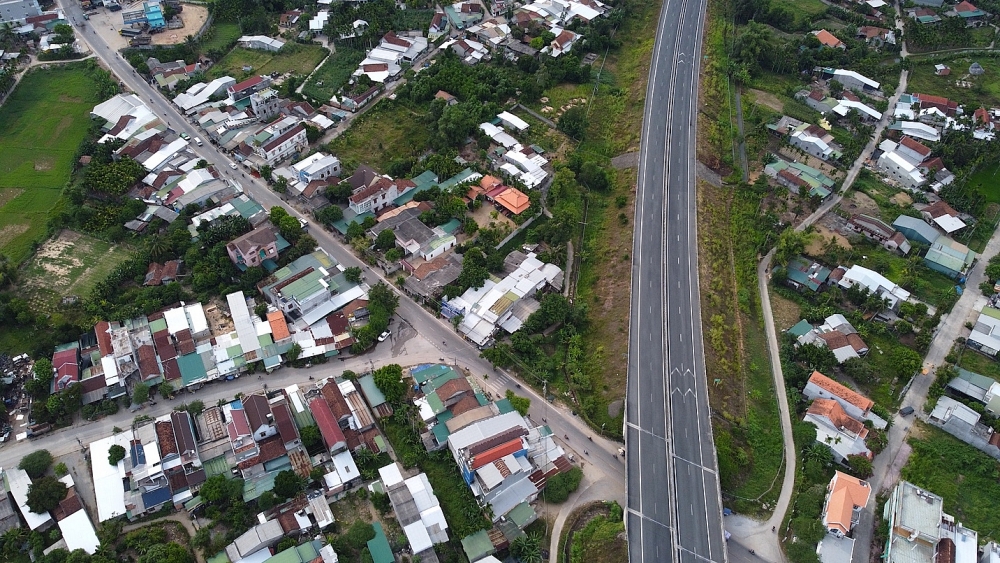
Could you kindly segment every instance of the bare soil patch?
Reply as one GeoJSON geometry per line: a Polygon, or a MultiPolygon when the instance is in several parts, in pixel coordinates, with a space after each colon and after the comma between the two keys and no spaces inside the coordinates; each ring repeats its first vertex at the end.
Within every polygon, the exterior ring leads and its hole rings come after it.
{"type": "Polygon", "coordinates": [[[9,224],[11,225],[6,225],[0,228],[0,247],[8,243],[21,234],[27,231],[31,227],[26,224],[9,224]]]}
{"type": "Polygon", "coordinates": [[[906,208],[913,204],[913,199],[909,195],[904,192],[899,192],[890,198],[890,202],[894,204],[903,208],[906,208]]]}
{"type": "Polygon", "coordinates": [[[753,95],[754,102],[779,112],[783,112],[783,103],[773,94],[760,90],[750,88],[749,93],[753,95]]]}
{"type": "Polygon", "coordinates": [[[500,213],[490,204],[484,202],[482,206],[470,214],[474,219],[480,228],[506,228],[508,233],[517,227],[512,220],[500,213]]]}
{"type": "Polygon", "coordinates": [[[863,193],[858,191],[852,191],[850,197],[846,202],[842,201],[840,207],[851,214],[859,213],[878,216],[879,208],[874,199],[863,193]]]}
{"type": "Polygon", "coordinates": [[[53,159],[44,157],[37,157],[34,162],[34,170],[39,171],[51,170],[54,164],[53,159]]]}
{"type": "Polygon", "coordinates": [[[771,291],[770,297],[775,324],[778,330],[784,330],[795,325],[801,318],[801,308],[798,304],[771,291]]]}
{"type": "Polygon", "coordinates": [[[178,29],[168,29],[160,33],[152,34],[152,43],[155,45],[170,45],[184,43],[186,36],[190,35],[195,36],[207,20],[208,16],[208,11],[207,7],[194,5],[185,3],[182,11],[179,16],[183,23],[183,27],[178,29]]]}
{"type": "Polygon", "coordinates": [[[23,193],[25,189],[17,188],[10,188],[6,189],[0,189],[0,208],[1,208],[8,203],[23,193]]]}
{"type": "Polygon", "coordinates": [[[824,253],[824,246],[833,238],[840,247],[851,250],[852,246],[844,236],[823,225],[815,225],[815,236],[806,247],[805,251],[808,256],[818,256],[824,253]]]}

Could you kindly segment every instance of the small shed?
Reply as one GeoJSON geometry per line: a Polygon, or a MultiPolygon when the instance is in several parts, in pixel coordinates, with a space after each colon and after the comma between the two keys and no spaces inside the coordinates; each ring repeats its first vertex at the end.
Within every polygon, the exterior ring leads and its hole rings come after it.
{"type": "Polygon", "coordinates": [[[969,69],[969,74],[975,76],[979,76],[984,74],[985,72],[984,68],[978,62],[974,62],[969,69]]]}

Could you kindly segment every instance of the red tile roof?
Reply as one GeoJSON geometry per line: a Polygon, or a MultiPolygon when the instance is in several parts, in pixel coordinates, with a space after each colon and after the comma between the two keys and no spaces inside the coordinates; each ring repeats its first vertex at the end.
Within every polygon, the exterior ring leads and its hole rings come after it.
{"type": "Polygon", "coordinates": [[[843,43],[834,35],[824,29],[814,33],[821,44],[827,47],[835,48],[843,46],[843,43]]]}
{"type": "Polygon", "coordinates": [[[851,417],[846,413],[836,400],[818,398],[813,401],[806,413],[827,418],[837,428],[842,428],[862,438],[867,434],[867,430],[862,422],[851,417]]]}
{"type": "Polygon", "coordinates": [[[259,458],[259,463],[265,463],[286,455],[286,449],[283,440],[278,436],[274,436],[258,443],[260,449],[259,458]]]}
{"type": "Polygon", "coordinates": [[[875,404],[872,400],[848,388],[815,370],[810,377],[809,382],[827,391],[833,395],[840,398],[866,412],[875,404]]]}
{"type": "Polygon", "coordinates": [[[383,40],[387,43],[403,47],[409,48],[411,44],[410,42],[398,37],[394,32],[390,31],[383,36],[383,40]]]}
{"type": "Polygon", "coordinates": [[[931,149],[919,142],[905,135],[901,140],[900,144],[916,152],[922,156],[926,157],[931,154],[931,149]]]}
{"type": "Polygon", "coordinates": [[[158,445],[163,458],[171,454],[179,454],[174,434],[172,423],[164,421],[157,421],[155,424],[155,429],[158,440],[158,445]]]}
{"type": "Polygon", "coordinates": [[[258,75],[239,83],[229,87],[229,91],[234,92],[239,92],[248,88],[255,86],[263,81],[264,77],[258,75]]]}
{"type": "Polygon", "coordinates": [[[347,402],[336,383],[330,379],[321,389],[321,393],[335,418],[338,422],[351,415],[351,411],[347,402]]]}
{"type": "Polygon", "coordinates": [[[296,135],[305,131],[304,126],[300,123],[276,138],[268,141],[262,147],[265,152],[272,150],[296,135]]]}
{"type": "Polygon", "coordinates": [[[288,406],[286,402],[280,401],[272,404],[271,409],[278,432],[284,443],[291,443],[299,439],[299,435],[288,406]]]}
{"type": "Polygon", "coordinates": [[[334,415],[326,401],[318,397],[310,400],[309,407],[316,421],[325,445],[330,450],[338,448],[346,443],[346,439],[334,415]]]}
{"type": "Polygon", "coordinates": [[[276,311],[268,313],[267,318],[271,328],[273,341],[278,341],[289,337],[290,335],[283,313],[279,311],[276,311]]]}
{"type": "Polygon", "coordinates": [[[517,438],[495,447],[472,457],[470,461],[470,468],[474,470],[507,456],[524,449],[521,439],[517,438]]]}

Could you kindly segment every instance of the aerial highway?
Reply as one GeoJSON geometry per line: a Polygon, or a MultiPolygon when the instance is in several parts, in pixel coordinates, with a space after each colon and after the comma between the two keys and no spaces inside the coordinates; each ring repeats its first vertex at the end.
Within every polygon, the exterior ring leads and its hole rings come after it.
{"type": "Polygon", "coordinates": [[[716,456],[712,435],[701,328],[698,277],[695,142],[701,38],[706,4],[704,0],[663,0],[647,90],[636,198],[626,420],[627,530],[630,562],[725,562],[727,558],[716,456]]]}

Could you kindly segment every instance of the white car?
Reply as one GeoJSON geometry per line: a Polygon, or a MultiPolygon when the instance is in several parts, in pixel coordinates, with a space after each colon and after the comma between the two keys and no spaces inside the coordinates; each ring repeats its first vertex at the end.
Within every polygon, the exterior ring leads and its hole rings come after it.
{"type": "Polygon", "coordinates": [[[390,335],[390,331],[387,330],[380,334],[377,341],[381,342],[385,341],[390,335]]]}
{"type": "Polygon", "coordinates": [[[229,165],[233,170],[236,170],[238,168],[236,164],[232,162],[230,162],[229,165]]]}

